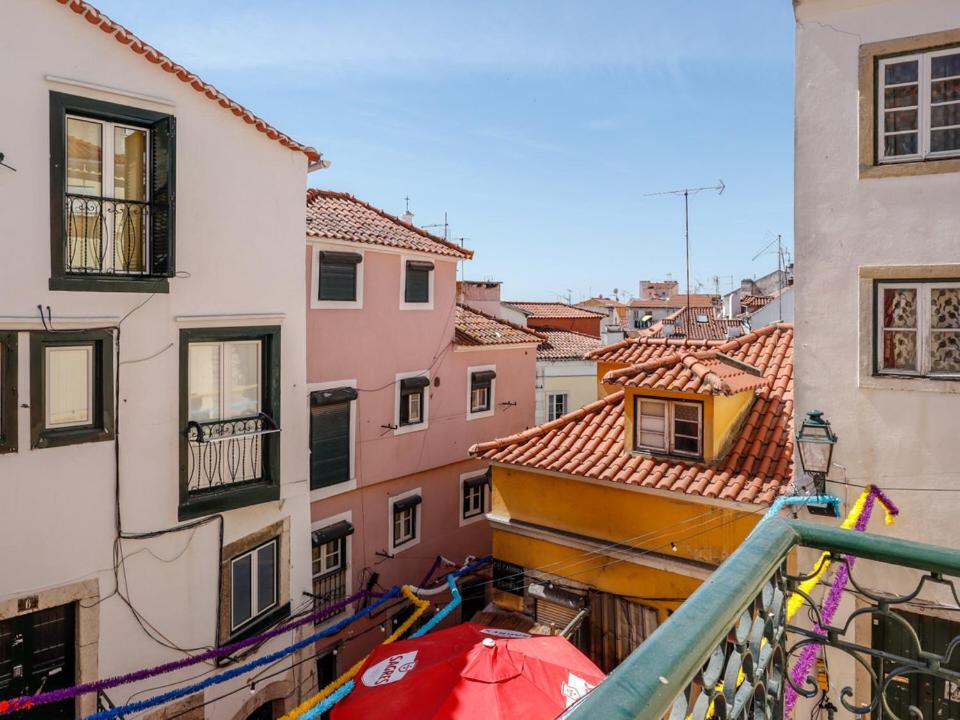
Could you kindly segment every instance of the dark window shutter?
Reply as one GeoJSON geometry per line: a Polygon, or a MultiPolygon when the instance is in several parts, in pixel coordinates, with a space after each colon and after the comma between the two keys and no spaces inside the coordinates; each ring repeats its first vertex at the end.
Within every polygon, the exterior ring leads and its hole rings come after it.
{"type": "Polygon", "coordinates": [[[421,265],[408,262],[406,269],[405,296],[405,302],[410,303],[429,303],[429,277],[430,269],[421,265]]]}
{"type": "Polygon", "coordinates": [[[321,252],[319,275],[319,289],[318,300],[353,301],[357,299],[356,287],[357,277],[357,264],[335,262],[323,257],[321,252]]]}
{"type": "Polygon", "coordinates": [[[150,235],[151,274],[157,276],[174,277],[175,271],[175,117],[168,116],[153,123],[150,128],[151,150],[150,180],[151,184],[151,212],[150,235]]]}
{"type": "Polygon", "coordinates": [[[350,402],[316,406],[311,407],[311,426],[310,489],[317,489],[348,481],[350,477],[349,457],[350,445],[350,402]]]}

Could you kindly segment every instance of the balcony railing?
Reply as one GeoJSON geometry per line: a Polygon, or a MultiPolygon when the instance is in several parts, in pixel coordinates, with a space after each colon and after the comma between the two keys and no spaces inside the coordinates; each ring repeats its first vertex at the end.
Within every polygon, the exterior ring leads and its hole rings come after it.
{"type": "Polygon", "coordinates": [[[232,486],[259,481],[264,478],[264,458],[269,436],[280,431],[271,418],[263,413],[256,416],[217,421],[202,422],[190,421],[187,425],[188,466],[187,471],[187,493],[197,493],[226,489],[232,486]]]}
{"type": "MultiPolygon", "coordinates": [[[[314,610],[319,611],[342,600],[347,597],[346,590],[347,573],[345,569],[339,569],[314,578],[313,583],[314,610]]],[[[346,611],[346,607],[342,609],[326,614],[317,623],[322,623],[346,611]]]]}
{"type": "MultiPolygon", "coordinates": [[[[587,696],[562,717],[580,720],[642,720],[769,719],[784,718],[784,697],[790,688],[803,699],[822,695],[813,677],[796,683],[790,670],[806,646],[826,646],[849,656],[861,681],[857,688],[841,686],[832,698],[841,705],[839,717],[930,720],[930,715],[913,705],[895,712],[891,696],[919,677],[930,680],[929,688],[940,687],[938,698],[955,703],[952,692],[960,686],[960,674],[957,670],[960,637],[940,638],[939,651],[924,646],[901,612],[923,592],[939,591],[955,612],[960,612],[960,601],[953,581],[944,576],[960,577],[960,551],[809,523],[772,519],[763,523],[719,569],[648,639],[587,696]],[[795,615],[796,625],[786,622],[786,600],[805,578],[788,575],[785,560],[792,549],[801,546],[828,551],[833,562],[845,566],[858,606],[845,617],[823,623],[819,605],[806,596],[810,612],[795,615]],[[854,557],[908,569],[912,585],[904,594],[879,593],[859,583],[852,571],[854,557]],[[889,623],[899,628],[908,650],[902,654],[856,641],[854,627],[864,621],[872,624],[889,623]],[[808,627],[806,620],[824,626],[822,634],[808,627]]],[[[874,577],[892,578],[885,566],[874,577]]],[[[939,711],[937,716],[957,717],[956,713],[939,711]]]]}
{"type": "Polygon", "coordinates": [[[66,227],[64,242],[64,268],[67,275],[96,276],[150,276],[149,250],[150,204],[144,201],[126,200],[66,193],[64,198],[66,227]]]}

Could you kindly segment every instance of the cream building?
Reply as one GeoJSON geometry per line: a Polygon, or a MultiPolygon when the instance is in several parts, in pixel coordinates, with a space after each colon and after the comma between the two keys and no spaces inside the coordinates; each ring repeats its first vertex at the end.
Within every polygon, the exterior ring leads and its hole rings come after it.
{"type": "MultiPolygon", "coordinates": [[[[0,528],[0,688],[0,699],[55,689],[163,663],[256,633],[310,606],[303,593],[311,589],[303,242],[303,196],[308,169],[323,165],[318,152],[291,139],[79,0],[5,0],[0,8],[0,85],[4,88],[0,133],[0,214],[5,262],[0,265],[0,528]]],[[[274,717],[313,677],[309,662],[291,671],[289,661],[258,679],[242,676],[154,712],[148,717],[216,718],[274,717]]],[[[150,697],[216,667],[206,664],[129,685],[41,709],[41,717],[74,717],[92,713],[97,705],[150,697]]],[[[291,644],[289,632],[243,655],[243,662],[291,644]]]]}
{"type": "MultiPolygon", "coordinates": [[[[827,489],[851,504],[865,484],[875,482],[886,489],[901,508],[901,518],[892,528],[875,518],[869,530],[951,547],[960,544],[960,446],[955,437],[960,411],[960,204],[957,199],[960,163],[960,5],[953,0],[796,0],[796,304],[796,404],[798,425],[808,409],[821,409],[839,436],[827,489]]],[[[925,649],[941,652],[947,639],[960,635],[955,601],[943,587],[932,584],[910,604],[908,617],[925,649]]],[[[956,717],[960,697],[950,689],[927,687],[917,678],[894,683],[887,698],[898,717],[908,717],[908,705],[916,705],[924,717],[956,717]]],[[[853,573],[864,588],[905,593],[913,588],[915,573],[861,561],[853,573]]],[[[830,653],[831,698],[839,708],[836,691],[855,682],[858,702],[869,698],[868,674],[862,667],[856,677],[848,657],[830,653]]],[[[882,648],[899,641],[902,632],[881,619],[860,621],[852,631],[856,643],[882,648]]],[[[852,610],[855,597],[848,593],[844,604],[852,610]]]]}

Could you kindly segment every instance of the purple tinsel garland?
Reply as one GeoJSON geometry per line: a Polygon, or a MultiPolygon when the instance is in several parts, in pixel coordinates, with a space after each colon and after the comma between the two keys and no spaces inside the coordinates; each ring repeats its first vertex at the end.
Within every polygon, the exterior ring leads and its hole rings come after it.
{"type": "MultiPolygon", "coordinates": [[[[821,618],[823,625],[829,625],[837,611],[849,578],[849,572],[856,560],[855,556],[844,555],[845,562],[841,563],[828,594],[822,605],[821,618]]],[[[820,645],[816,643],[810,643],[802,648],[801,653],[791,673],[793,684],[799,686],[804,683],[815,662],[820,645]]],[[[855,531],[863,532],[868,525],[876,499],[880,499],[892,516],[898,514],[898,509],[882,491],[872,486],[860,516],[855,526],[855,531]]],[[[799,696],[792,685],[787,685],[785,696],[785,716],[790,717],[799,696]]],[[[817,635],[826,636],[826,631],[820,623],[815,623],[812,629],[817,635]]]]}
{"type": "MultiPolygon", "coordinates": [[[[239,650],[261,643],[307,624],[335,614],[349,605],[364,598],[378,597],[383,594],[362,590],[345,599],[307,615],[295,621],[227,645],[217,647],[200,654],[130,673],[35,695],[13,698],[0,704],[0,715],[40,705],[62,702],[89,693],[98,692],[171,672],[214,659],[230,655],[239,650]]],[[[426,585],[441,564],[441,558],[438,556],[420,583],[421,587],[426,585]]]]}
{"type": "Polygon", "coordinates": [[[135,682],[177,670],[230,654],[247,647],[258,644],[306,624],[338,612],[359,599],[373,595],[373,593],[363,590],[330,606],[309,614],[295,621],[227,645],[217,647],[200,654],[167,663],[151,668],[146,668],[130,673],[36,695],[24,696],[9,700],[7,705],[0,709],[0,715],[38,705],[60,702],[74,698],[81,695],[108,689],[121,685],[135,682]]]}

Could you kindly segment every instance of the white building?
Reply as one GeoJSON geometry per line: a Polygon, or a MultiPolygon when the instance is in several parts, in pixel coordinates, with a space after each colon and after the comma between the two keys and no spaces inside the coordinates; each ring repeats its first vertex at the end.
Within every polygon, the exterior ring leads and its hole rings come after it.
{"type": "MultiPolygon", "coordinates": [[[[1,698],[50,690],[163,663],[255,633],[303,609],[311,588],[303,248],[303,196],[308,168],[321,166],[319,153],[292,140],[79,0],[6,0],[0,9],[0,85],[3,89],[0,146],[7,167],[0,166],[0,241],[7,259],[0,266],[0,487],[2,568],[0,583],[1,698]]],[[[266,705],[262,718],[292,703],[313,677],[309,662],[290,672],[288,660],[252,685],[246,675],[160,710],[150,717],[243,718],[266,705]],[[233,690],[238,691],[202,709],[195,707],[233,690]]],[[[206,664],[108,691],[114,705],[150,696],[216,667],[206,664]]],[[[42,717],[75,717],[93,712],[100,698],[86,694],[76,701],[44,708],[42,717]]],[[[289,632],[252,651],[244,661],[291,643],[289,632]]]]}
{"type": "MultiPolygon", "coordinates": [[[[960,448],[956,431],[960,405],[960,205],[957,194],[960,166],[960,7],[955,0],[794,0],[797,27],[796,108],[796,305],[796,405],[798,426],[806,410],[821,409],[839,436],[827,489],[851,504],[865,484],[875,482],[888,490],[903,512],[894,527],[875,519],[869,530],[951,547],[960,545],[960,448]]],[[[929,584],[908,608],[923,648],[930,649],[944,638],[960,635],[954,600],[940,587],[929,584]]],[[[955,716],[960,706],[952,689],[918,694],[909,677],[887,696],[899,718],[911,715],[906,705],[916,703],[923,717],[955,716]],[[950,700],[944,707],[934,706],[935,697],[950,700]]],[[[905,572],[862,561],[853,574],[864,587],[891,592],[909,591],[905,572]]],[[[858,622],[851,632],[856,643],[886,648],[884,620],[858,622]]],[[[831,685],[840,688],[852,684],[854,671],[848,657],[830,654],[831,685]]],[[[865,670],[858,671],[856,700],[870,697],[865,670]]]]}

